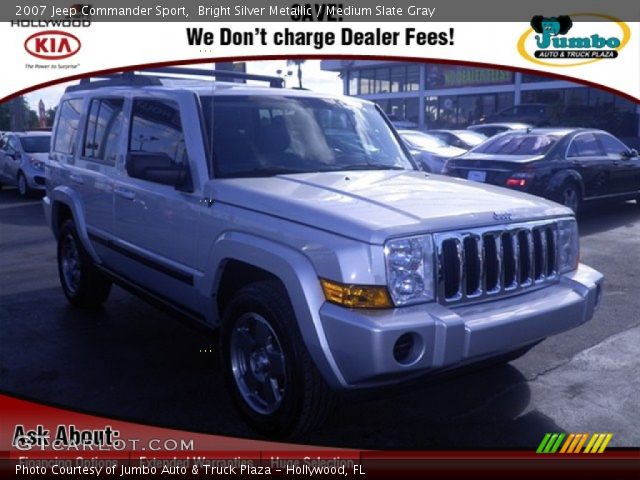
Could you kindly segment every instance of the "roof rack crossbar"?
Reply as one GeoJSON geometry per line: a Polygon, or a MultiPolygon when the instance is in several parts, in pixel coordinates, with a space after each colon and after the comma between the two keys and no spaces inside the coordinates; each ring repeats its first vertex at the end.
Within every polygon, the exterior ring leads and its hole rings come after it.
{"type": "Polygon", "coordinates": [[[80,80],[79,84],[70,86],[65,89],[69,92],[99,89],[99,88],[119,86],[162,86],[160,79],[177,79],[166,75],[203,76],[228,80],[233,80],[237,79],[261,81],[269,83],[270,87],[275,88],[284,88],[284,80],[279,77],[223,70],[211,70],[190,68],[170,67],[161,67],[142,70],[137,73],[133,71],[126,71],[118,73],[98,74],[83,78],[80,80]]]}
{"type": "Polygon", "coordinates": [[[153,76],[137,75],[130,71],[110,74],[98,74],[83,78],[80,81],[77,85],[68,86],[65,91],[68,92],[91,90],[107,87],[122,86],[158,86],[163,85],[158,78],[153,76]]]}
{"type": "Polygon", "coordinates": [[[226,70],[211,70],[190,68],[172,67],[161,67],[144,70],[146,72],[150,72],[164,74],[173,74],[199,76],[206,76],[215,78],[235,80],[233,79],[252,80],[266,82],[273,88],[282,88],[284,85],[284,80],[280,77],[246,73],[226,70]]]}

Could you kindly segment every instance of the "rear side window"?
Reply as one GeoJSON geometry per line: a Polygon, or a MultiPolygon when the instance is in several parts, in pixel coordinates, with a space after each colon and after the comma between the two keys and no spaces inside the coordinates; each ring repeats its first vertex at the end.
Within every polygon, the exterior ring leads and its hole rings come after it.
{"type": "Polygon", "coordinates": [[[81,115],[82,99],[71,99],[63,101],[60,105],[60,114],[57,126],[53,147],[53,151],[65,154],[73,154],[77,134],[81,115]]]}
{"type": "Polygon", "coordinates": [[[87,126],[83,143],[83,158],[104,162],[111,165],[115,165],[117,153],[117,144],[121,129],[123,118],[123,108],[124,100],[121,98],[109,98],[105,99],[95,99],[91,101],[87,126]]]}
{"type": "Polygon", "coordinates": [[[184,136],[182,128],[179,107],[175,102],[159,100],[135,99],[133,105],[129,144],[129,152],[141,153],[165,154],[170,159],[172,163],[179,164],[186,162],[187,157],[184,136]]]}
{"type": "Polygon", "coordinates": [[[583,134],[575,137],[569,150],[569,156],[590,157],[604,155],[597,141],[596,137],[592,134],[583,134]]]}

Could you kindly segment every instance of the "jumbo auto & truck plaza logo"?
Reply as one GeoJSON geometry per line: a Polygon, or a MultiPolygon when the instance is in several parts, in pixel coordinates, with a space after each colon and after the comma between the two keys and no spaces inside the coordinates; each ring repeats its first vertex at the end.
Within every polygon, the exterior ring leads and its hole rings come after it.
{"type": "Polygon", "coordinates": [[[542,65],[561,67],[582,65],[605,59],[613,59],[617,58],[630,39],[630,29],[626,23],[616,18],[600,14],[583,14],[561,15],[550,17],[536,15],[532,17],[529,28],[520,37],[517,46],[519,54],[531,62],[542,65]]]}

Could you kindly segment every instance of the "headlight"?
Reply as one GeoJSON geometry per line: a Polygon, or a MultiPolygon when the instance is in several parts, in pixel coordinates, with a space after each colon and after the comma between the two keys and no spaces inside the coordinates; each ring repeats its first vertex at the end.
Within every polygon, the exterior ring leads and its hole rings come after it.
{"type": "Polygon", "coordinates": [[[30,160],[29,161],[32,167],[37,170],[43,170],[44,168],[44,163],[34,158],[30,158],[30,160]]]}
{"type": "Polygon", "coordinates": [[[576,219],[563,219],[558,222],[558,242],[559,272],[562,274],[577,268],[579,260],[579,239],[576,219]]]}
{"type": "Polygon", "coordinates": [[[395,305],[400,306],[426,302],[434,299],[433,244],[432,237],[427,235],[390,240],[386,242],[384,251],[386,263],[387,283],[389,292],[395,305]]]}

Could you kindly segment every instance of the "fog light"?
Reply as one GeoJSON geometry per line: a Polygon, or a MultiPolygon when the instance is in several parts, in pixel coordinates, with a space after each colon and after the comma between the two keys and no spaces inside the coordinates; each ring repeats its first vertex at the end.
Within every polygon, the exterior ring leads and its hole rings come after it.
{"type": "Polygon", "coordinates": [[[423,343],[419,335],[413,332],[402,334],[396,341],[393,350],[394,359],[401,365],[411,365],[421,358],[423,351],[423,343]]]}

